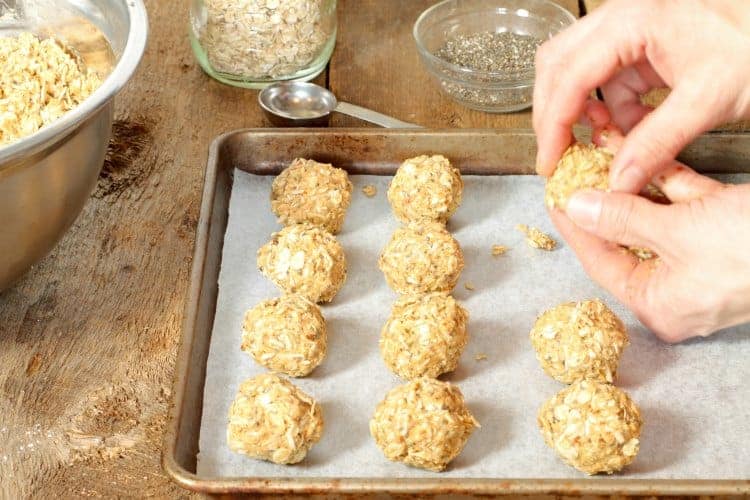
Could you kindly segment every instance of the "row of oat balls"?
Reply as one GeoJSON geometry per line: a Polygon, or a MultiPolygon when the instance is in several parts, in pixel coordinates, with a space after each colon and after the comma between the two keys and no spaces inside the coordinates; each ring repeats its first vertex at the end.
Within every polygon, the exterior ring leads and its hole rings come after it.
{"type": "Polygon", "coordinates": [[[422,156],[405,160],[398,169],[388,189],[388,198],[395,216],[404,224],[394,233],[380,255],[379,264],[389,286],[400,295],[382,331],[379,344],[383,360],[391,371],[408,382],[391,390],[377,407],[370,424],[371,434],[387,458],[413,466],[440,472],[460,453],[469,437],[479,425],[467,407],[459,387],[435,379],[440,375],[455,370],[468,340],[468,312],[450,295],[465,264],[460,246],[444,225],[462,202],[463,183],[460,173],[444,156],[422,156]]]}
{"type": "Polygon", "coordinates": [[[323,431],[323,419],[320,407],[314,399],[279,374],[302,378],[311,373],[325,358],[327,351],[327,329],[325,319],[317,304],[330,302],[343,286],[347,272],[345,254],[335,235],[341,228],[352,197],[352,185],[346,172],[330,165],[303,159],[296,159],[277,176],[272,184],[271,203],[273,212],[284,227],[256,252],[258,269],[282,290],[283,296],[262,302],[248,311],[244,318],[241,348],[271,372],[254,377],[241,383],[238,393],[230,408],[227,438],[230,449],[248,456],[281,464],[298,463],[320,438],[323,431]]]}

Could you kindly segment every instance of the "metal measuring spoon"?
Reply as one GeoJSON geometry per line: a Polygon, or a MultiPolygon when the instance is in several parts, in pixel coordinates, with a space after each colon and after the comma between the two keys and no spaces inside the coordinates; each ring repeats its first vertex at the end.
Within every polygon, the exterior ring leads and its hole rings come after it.
{"type": "Polygon", "coordinates": [[[262,90],[258,95],[259,104],[270,121],[277,126],[312,127],[328,125],[333,111],[357,118],[387,128],[422,128],[417,125],[401,121],[383,114],[358,106],[338,101],[332,92],[314,83],[293,81],[273,84],[262,90]]]}

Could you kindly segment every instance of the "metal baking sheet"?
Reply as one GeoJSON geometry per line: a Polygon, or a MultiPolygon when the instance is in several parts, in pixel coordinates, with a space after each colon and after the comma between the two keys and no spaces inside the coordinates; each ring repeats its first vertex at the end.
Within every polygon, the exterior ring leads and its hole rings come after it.
{"type": "MultiPolygon", "coordinates": [[[[183,484],[202,491],[382,491],[551,492],[736,491],[747,486],[747,444],[732,435],[736,449],[721,433],[721,423],[740,425],[749,417],[742,404],[742,371],[731,371],[726,355],[729,351],[740,357],[750,349],[747,332],[736,331],[708,341],[669,348],[657,342],[616,305],[631,326],[633,345],[623,361],[621,382],[643,407],[646,424],[641,455],[626,474],[612,478],[585,478],[563,465],[546,449],[534,426],[535,407],[561,387],[541,374],[525,337],[536,313],[563,300],[603,294],[584,277],[566,248],[547,255],[527,248],[512,231],[513,210],[541,196],[541,183],[535,177],[467,177],[466,200],[451,225],[467,254],[467,267],[459,284],[471,280],[477,290],[455,290],[473,315],[469,326],[472,337],[457,374],[447,378],[458,383],[483,425],[448,472],[442,475],[415,470],[386,462],[369,437],[366,426],[371,408],[398,380],[387,372],[377,353],[377,334],[393,299],[375,266],[376,255],[396,222],[388,219],[384,191],[387,179],[354,178],[355,183],[379,183],[379,196],[371,201],[357,193],[340,241],[354,249],[348,285],[330,308],[332,327],[347,330],[331,334],[329,357],[312,377],[296,383],[323,401],[328,434],[299,467],[279,467],[221,453],[225,446],[223,415],[240,379],[260,370],[239,349],[238,319],[246,307],[276,292],[254,270],[254,248],[246,249],[244,261],[235,254],[246,242],[232,242],[233,212],[246,228],[248,217],[241,212],[243,197],[251,213],[259,213],[252,200],[267,199],[268,177],[232,173],[232,166],[254,173],[269,174],[296,155],[333,160],[355,172],[389,174],[403,158],[424,151],[441,151],[468,173],[526,173],[533,157],[533,140],[528,133],[431,132],[417,133],[369,132],[277,134],[272,144],[268,131],[235,135],[233,143],[215,144],[214,153],[244,152],[243,156],[226,158],[214,172],[209,164],[204,202],[209,198],[211,216],[205,204],[200,230],[220,240],[204,247],[199,236],[194,279],[198,296],[193,316],[206,329],[200,337],[194,327],[189,343],[203,355],[190,359],[191,373],[177,381],[176,396],[183,409],[175,416],[174,455],[168,438],[164,465],[183,484]],[[688,398],[685,405],[660,404],[675,381],[687,378],[705,398],[688,398]],[[222,252],[234,276],[247,276],[234,284],[221,277],[221,293],[248,295],[229,307],[226,298],[217,302],[215,289],[222,252]],[[347,401],[347,391],[336,388],[337,377],[355,377],[360,369],[371,376],[362,382],[361,398],[347,401]],[[373,316],[353,321],[346,305],[359,302],[363,279],[371,290],[367,293],[373,316]],[[692,376],[693,366],[703,363],[728,369],[718,382],[692,376]],[[383,242],[376,246],[362,234],[368,210],[383,242]],[[535,282],[561,268],[576,278],[547,286],[535,282]],[[514,249],[499,264],[488,255],[492,243],[506,243],[514,249]],[[483,160],[479,152],[450,149],[451,144],[494,146],[483,160]],[[500,299],[519,314],[493,316],[489,304],[500,299]],[[495,212],[480,204],[489,192],[501,193],[495,212]],[[343,453],[335,436],[342,433],[357,437],[343,453]],[[194,403],[204,402],[204,412],[187,407],[180,391],[188,392],[194,403]],[[206,415],[199,468],[197,442],[202,415],[206,415]],[[518,397],[520,374],[534,390],[518,397]],[[245,140],[276,147],[249,152],[245,140]],[[726,409],[734,410],[722,420],[710,416],[726,409]],[[372,155],[371,144],[381,141],[381,155],[372,155]],[[475,362],[473,354],[488,353],[488,361],[475,362]],[[719,433],[712,449],[704,435],[719,433]],[[350,403],[357,418],[342,418],[350,403]],[[214,321],[212,356],[206,357],[214,321]],[[219,353],[222,344],[233,359],[224,359],[219,353]],[[233,185],[235,193],[230,204],[226,198],[233,185]],[[354,364],[350,349],[361,352],[354,364]],[[409,477],[408,481],[394,482],[391,477],[409,477]],[[200,297],[208,299],[201,315],[200,297]],[[199,385],[184,385],[191,376],[199,385]]],[[[248,231],[262,243],[276,226],[270,216],[257,215],[248,231]]],[[[523,209],[533,220],[520,220],[550,229],[542,212],[523,209]]]]}

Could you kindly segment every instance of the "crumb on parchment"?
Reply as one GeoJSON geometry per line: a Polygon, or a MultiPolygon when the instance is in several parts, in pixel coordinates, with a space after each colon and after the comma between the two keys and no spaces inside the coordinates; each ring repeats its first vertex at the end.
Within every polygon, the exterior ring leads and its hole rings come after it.
{"type": "Polygon", "coordinates": [[[492,256],[499,256],[503,255],[508,251],[508,247],[504,245],[501,245],[497,244],[492,246],[491,253],[492,256]]]}
{"type": "Polygon", "coordinates": [[[516,229],[522,232],[526,235],[526,241],[528,245],[534,248],[550,251],[556,248],[557,243],[553,238],[534,227],[530,227],[524,224],[517,224],[516,229]]]}
{"type": "Polygon", "coordinates": [[[468,281],[464,283],[464,287],[466,290],[473,291],[476,289],[475,286],[472,282],[468,282],[468,281]]]}
{"type": "Polygon", "coordinates": [[[487,360],[488,358],[488,356],[486,354],[482,353],[475,355],[475,361],[480,361],[487,360]]]}
{"type": "Polygon", "coordinates": [[[363,195],[371,198],[377,195],[377,190],[376,186],[370,184],[366,185],[362,188],[363,195]]]}

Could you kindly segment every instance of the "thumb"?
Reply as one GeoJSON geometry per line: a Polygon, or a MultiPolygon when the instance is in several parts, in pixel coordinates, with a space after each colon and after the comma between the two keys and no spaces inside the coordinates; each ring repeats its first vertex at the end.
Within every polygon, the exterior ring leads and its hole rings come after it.
{"type": "Polygon", "coordinates": [[[718,110],[711,107],[692,90],[688,90],[683,86],[675,89],[660,106],[644,117],[642,121],[632,129],[625,139],[611,166],[610,185],[613,191],[637,193],[658,173],[672,162],[684,147],[700,134],[716,125],[718,120],[718,110]]]}
{"type": "Polygon", "coordinates": [[[658,240],[663,238],[667,231],[667,212],[671,207],[654,203],[640,196],[624,193],[609,193],[601,191],[585,190],[573,194],[567,203],[566,214],[574,223],[583,229],[605,240],[623,245],[650,248],[660,253],[662,246],[658,240]]]}

